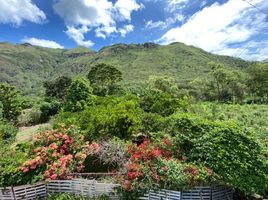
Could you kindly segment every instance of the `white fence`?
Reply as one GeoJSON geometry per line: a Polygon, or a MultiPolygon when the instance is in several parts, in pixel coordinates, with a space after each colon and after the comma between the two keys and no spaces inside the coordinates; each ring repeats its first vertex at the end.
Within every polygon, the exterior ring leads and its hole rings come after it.
{"type": "MultiPolygon", "coordinates": [[[[115,189],[120,185],[109,183],[99,183],[94,180],[82,179],[74,179],[72,180],[58,180],[52,181],[48,183],[41,182],[33,185],[27,185],[12,187],[0,188],[0,200],[25,200],[46,199],[48,194],[59,193],[69,193],[75,195],[81,195],[87,197],[94,197],[102,195],[106,195],[110,197],[110,199],[116,200],[120,199],[115,189]]],[[[140,198],[140,200],[233,200],[233,191],[227,187],[215,185],[211,187],[197,187],[187,190],[178,191],[166,190],[156,191],[152,191],[140,198]]]]}

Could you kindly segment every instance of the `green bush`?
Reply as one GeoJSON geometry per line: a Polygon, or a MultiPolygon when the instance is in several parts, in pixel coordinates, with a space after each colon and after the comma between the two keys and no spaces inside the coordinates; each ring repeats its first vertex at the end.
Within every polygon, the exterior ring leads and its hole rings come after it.
{"type": "Polygon", "coordinates": [[[40,106],[41,115],[40,118],[42,122],[45,122],[49,120],[49,117],[54,115],[58,113],[61,108],[61,104],[60,102],[56,100],[52,100],[51,102],[43,102],[40,106]]]}
{"type": "Polygon", "coordinates": [[[17,170],[21,163],[25,162],[25,151],[23,151],[19,148],[15,149],[7,145],[1,145],[0,150],[1,157],[0,158],[0,187],[14,186],[17,185],[25,183],[21,173],[17,171],[17,170]]]}
{"type": "Polygon", "coordinates": [[[92,88],[90,85],[88,80],[84,78],[78,78],[74,80],[73,81],[67,91],[66,101],[65,106],[65,110],[74,112],[84,110],[85,107],[91,104],[90,100],[91,101],[93,97],[92,94],[92,88]]]}
{"type": "Polygon", "coordinates": [[[41,118],[41,114],[42,114],[39,108],[34,107],[30,109],[23,110],[21,114],[18,118],[18,125],[21,126],[29,126],[38,124],[42,122],[41,118]]]}
{"type": "Polygon", "coordinates": [[[0,83],[0,101],[2,105],[2,115],[4,119],[15,122],[17,121],[17,117],[20,115],[21,111],[21,100],[19,95],[19,91],[17,91],[15,87],[6,83],[0,83]]]}
{"type": "Polygon", "coordinates": [[[17,133],[18,132],[18,128],[16,127],[11,123],[6,122],[2,121],[0,121],[0,141],[3,141],[5,143],[14,141],[17,133]]]}
{"type": "Polygon", "coordinates": [[[87,138],[90,139],[105,137],[116,136],[120,138],[125,139],[130,138],[132,134],[139,130],[141,123],[140,117],[141,113],[137,100],[134,99],[132,100],[126,97],[117,98],[115,97],[104,97],[102,103],[95,106],[89,107],[84,111],[79,114],[78,124],[85,133],[87,138]]]}
{"type": "Polygon", "coordinates": [[[185,158],[191,162],[201,163],[210,168],[221,177],[224,182],[246,193],[250,193],[259,192],[264,193],[267,189],[267,180],[268,168],[265,157],[262,153],[263,150],[261,145],[255,141],[257,140],[250,135],[255,135],[244,128],[233,123],[227,122],[215,122],[192,115],[188,114],[177,114],[167,119],[166,129],[173,137],[174,143],[185,158]]]}

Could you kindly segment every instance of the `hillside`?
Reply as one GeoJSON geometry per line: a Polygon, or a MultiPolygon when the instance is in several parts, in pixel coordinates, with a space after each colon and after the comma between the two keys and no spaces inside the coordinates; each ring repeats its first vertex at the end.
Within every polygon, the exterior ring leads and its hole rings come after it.
{"type": "Polygon", "coordinates": [[[174,43],[164,46],[151,43],[139,44],[118,44],[102,48],[97,52],[83,47],[79,47],[72,49],[53,49],[34,46],[26,43],[16,45],[8,43],[0,43],[0,66],[1,72],[0,77],[0,81],[12,83],[19,87],[26,95],[37,94],[42,91],[42,81],[46,80],[50,80],[60,75],[66,75],[73,76],[79,74],[85,74],[93,66],[97,63],[103,62],[112,64],[123,72],[124,79],[123,84],[127,85],[138,84],[146,80],[149,75],[166,75],[174,77],[179,84],[185,84],[195,78],[205,76],[209,70],[208,63],[212,61],[215,62],[220,62],[224,64],[229,68],[239,68],[244,69],[251,63],[240,59],[227,56],[214,55],[203,50],[192,46],[188,46],[182,43],[174,43]]]}

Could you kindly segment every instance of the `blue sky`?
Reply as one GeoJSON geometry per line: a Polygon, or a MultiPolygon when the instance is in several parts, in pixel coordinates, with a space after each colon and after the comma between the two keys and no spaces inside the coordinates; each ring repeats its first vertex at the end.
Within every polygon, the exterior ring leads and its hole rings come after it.
{"type": "Polygon", "coordinates": [[[73,48],[79,45],[98,50],[104,46],[111,45],[117,43],[136,43],[153,42],[161,44],[167,44],[177,41],[202,48],[207,51],[218,54],[235,56],[250,60],[263,60],[268,58],[268,0],[211,0],[0,0],[0,41],[6,41],[14,43],[22,43],[26,42],[36,45],[57,48],[73,48]]]}

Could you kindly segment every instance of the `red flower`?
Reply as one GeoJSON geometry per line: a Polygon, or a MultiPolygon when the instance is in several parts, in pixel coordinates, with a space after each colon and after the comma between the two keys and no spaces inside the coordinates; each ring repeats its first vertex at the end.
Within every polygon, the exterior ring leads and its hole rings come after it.
{"type": "Polygon", "coordinates": [[[136,173],[134,172],[130,171],[129,170],[128,175],[129,180],[134,180],[136,177],[136,173]]]}

